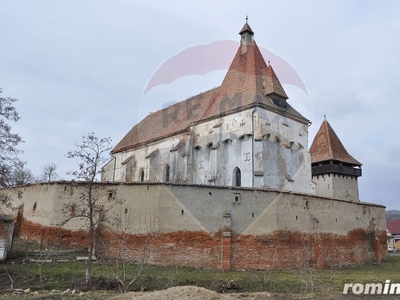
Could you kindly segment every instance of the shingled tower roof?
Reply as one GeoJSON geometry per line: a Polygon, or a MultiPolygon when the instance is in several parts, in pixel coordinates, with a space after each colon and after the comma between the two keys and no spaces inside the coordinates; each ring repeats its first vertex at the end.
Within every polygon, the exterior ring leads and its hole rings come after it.
{"type": "Polygon", "coordinates": [[[248,33],[249,31],[249,33],[254,35],[254,33],[251,28],[249,24],[248,25],[247,20],[246,18],[246,22],[245,24],[239,33],[240,34],[241,34],[247,31],[248,33]]]}
{"type": "Polygon", "coordinates": [[[253,37],[254,33],[247,22],[240,31],[241,42],[238,50],[220,87],[215,88],[186,100],[151,114],[132,128],[111,152],[116,153],[139,147],[148,143],[164,139],[183,132],[189,132],[191,125],[254,107],[262,107],[266,109],[293,119],[307,125],[310,122],[286,102],[288,98],[271,65],[267,65],[253,37]]]}
{"type": "Polygon", "coordinates": [[[309,151],[312,159],[312,163],[317,163],[327,161],[336,161],[346,163],[357,166],[361,166],[362,164],[350,155],[345,148],[337,135],[327,120],[324,120],[321,125],[314,139],[309,151]]]}

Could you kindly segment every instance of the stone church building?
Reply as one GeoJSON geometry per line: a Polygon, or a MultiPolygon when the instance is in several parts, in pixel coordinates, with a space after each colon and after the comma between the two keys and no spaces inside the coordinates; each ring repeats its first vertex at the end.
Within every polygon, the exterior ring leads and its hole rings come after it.
{"type": "Polygon", "coordinates": [[[177,182],[192,184],[207,184],[221,186],[265,187],[275,189],[309,193],[313,193],[314,188],[311,182],[311,159],[307,148],[309,120],[304,117],[289,104],[288,98],[271,65],[266,63],[254,39],[254,33],[247,22],[240,32],[241,40],[240,46],[221,85],[213,89],[149,115],[131,129],[112,151],[112,159],[104,168],[103,181],[177,182]]]}
{"type": "Polygon", "coordinates": [[[240,31],[240,45],[221,86],[213,89],[149,115],[131,129],[112,151],[112,159],[103,169],[102,181],[139,182],[167,182],[224,186],[238,186],[282,190],[312,194],[353,201],[358,199],[358,186],[357,179],[361,174],[361,164],[348,153],[329,123],[325,119],[308,152],[308,129],[310,121],[293,108],[288,101],[288,97],[271,65],[266,63],[254,39],[254,33],[247,22],[240,31]]]}
{"type": "MultiPolygon", "coordinates": [[[[103,254],[116,255],[119,241],[124,240],[125,257],[132,260],[141,260],[145,252],[148,263],[226,269],[264,269],[297,268],[308,266],[319,268],[379,261],[387,255],[385,206],[359,201],[358,179],[361,175],[361,163],[348,153],[328,121],[324,120],[308,151],[308,130],[310,121],[293,108],[271,64],[266,63],[254,39],[254,33],[247,22],[240,31],[240,45],[221,85],[203,93],[150,114],[130,130],[111,152],[111,159],[102,169],[102,181],[95,184],[103,194],[99,201],[106,207],[114,197],[126,201],[106,212],[121,220],[119,225],[99,224],[96,251],[103,254]]],[[[60,222],[64,203],[78,203],[81,193],[77,192],[85,183],[64,181],[25,186],[16,194],[10,189],[10,195],[19,205],[19,233],[22,237],[49,242],[57,236],[59,244],[83,246],[86,240],[85,223],[77,219],[61,228],[54,225],[60,222]]]]}

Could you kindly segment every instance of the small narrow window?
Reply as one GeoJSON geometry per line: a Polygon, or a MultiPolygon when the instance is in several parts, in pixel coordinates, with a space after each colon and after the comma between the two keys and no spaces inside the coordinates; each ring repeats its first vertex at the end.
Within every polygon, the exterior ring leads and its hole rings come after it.
{"type": "Polygon", "coordinates": [[[170,166],[167,164],[166,163],[165,170],[165,174],[164,176],[165,182],[169,182],[170,178],[170,166]]]}
{"type": "Polygon", "coordinates": [[[68,190],[67,189],[66,185],[64,188],[64,191],[68,190]]]}
{"type": "Polygon", "coordinates": [[[113,197],[113,192],[109,192],[108,195],[108,200],[111,200],[113,197]]]}
{"type": "Polygon", "coordinates": [[[141,169],[139,174],[140,182],[144,182],[144,171],[145,170],[141,169]]]}
{"type": "Polygon", "coordinates": [[[181,215],[184,215],[184,210],[181,210],[181,215]]]}
{"type": "Polygon", "coordinates": [[[241,185],[241,172],[240,168],[236,167],[234,170],[234,179],[233,177],[234,186],[236,186],[240,187],[241,185]]]}
{"type": "Polygon", "coordinates": [[[363,206],[363,214],[366,214],[366,206],[363,206]]]}
{"type": "Polygon", "coordinates": [[[37,202],[35,202],[33,206],[33,211],[35,211],[37,207],[37,202]]]}
{"type": "Polygon", "coordinates": [[[309,203],[310,202],[306,201],[306,208],[309,209],[309,203]]]}
{"type": "Polygon", "coordinates": [[[335,220],[337,224],[337,217],[335,220]]]}
{"type": "Polygon", "coordinates": [[[298,216],[296,214],[296,222],[298,220],[298,216]]]}
{"type": "Polygon", "coordinates": [[[254,218],[255,214],[253,212],[252,214],[252,218],[254,218]]]}
{"type": "Polygon", "coordinates": [[[128,210],[126,207],[124,213],[127,214],[128,210]]]}
{"type": "Polygon", "coordinates": [[[235,193],[234,195],[234,199],[233,204],[240,204],[241,200],[240,195],[240,193],[235,193]]]}

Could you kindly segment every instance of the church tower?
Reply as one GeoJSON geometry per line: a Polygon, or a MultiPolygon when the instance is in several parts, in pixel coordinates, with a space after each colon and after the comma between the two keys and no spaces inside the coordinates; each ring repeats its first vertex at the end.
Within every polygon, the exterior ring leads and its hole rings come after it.
{"type": "Polygon", "coordinates": [[[352,157],[347,151],[331,126],[326,119],[322,123],[315,137],[310,149],[312,168],[312,178],[316,185],[315,189],[316,195],[321,196],[350,201],[359,201],[358,184],[357,178],[362,175],[361,163],[352,157]]]}

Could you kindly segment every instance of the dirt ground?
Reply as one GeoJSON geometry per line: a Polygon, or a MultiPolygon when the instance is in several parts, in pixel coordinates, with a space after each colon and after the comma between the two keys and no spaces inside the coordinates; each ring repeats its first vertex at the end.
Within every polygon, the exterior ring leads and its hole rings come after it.
{"type": "Polygon", "coordinates": [[[200,287],[190,286],[183,286],[181,287],[175,287],[160,291],[150,292],[137,292],[124,294],[111,298],[114,300],[159,300],[188,300],[186,299],[195,300],[229,300],[240,299],[244,300],[283,299],[329,299],[333,300],[340,299],[346,299],[351,300],[356,299],[360,300],[373,299],[392,299],[390,300],[400,299],[400,295],[332,295],[319,296],[311,295],[284,295],[272,294],[267,292],[263,292],[247,294],[220,294],[200,287]]]}

